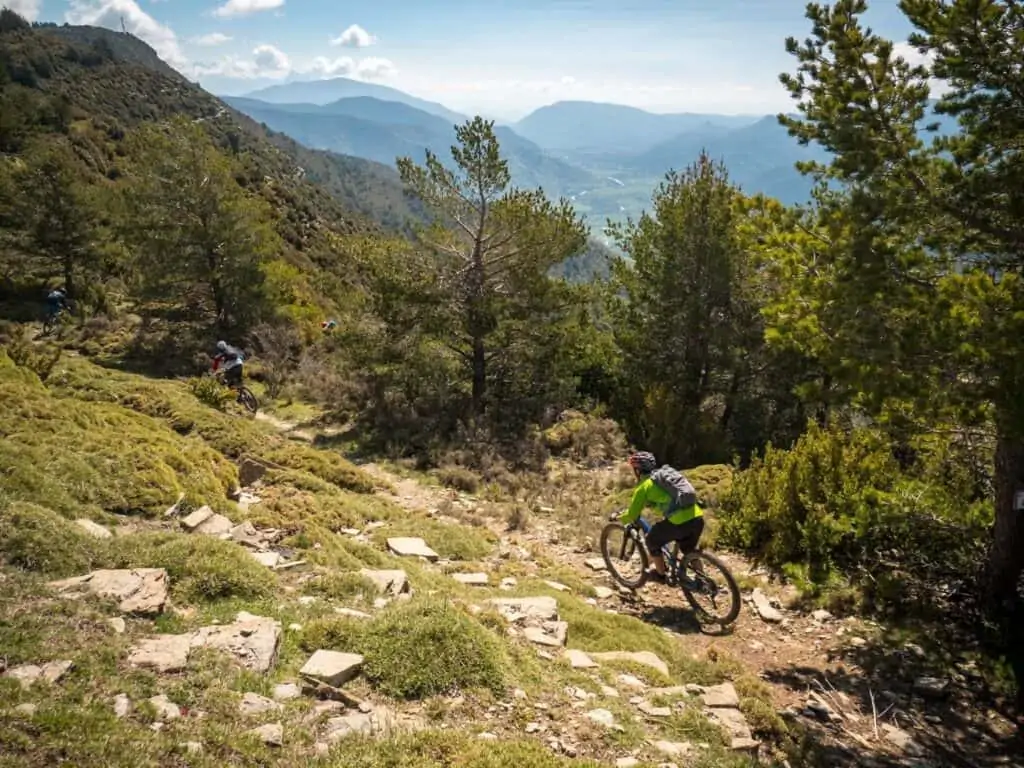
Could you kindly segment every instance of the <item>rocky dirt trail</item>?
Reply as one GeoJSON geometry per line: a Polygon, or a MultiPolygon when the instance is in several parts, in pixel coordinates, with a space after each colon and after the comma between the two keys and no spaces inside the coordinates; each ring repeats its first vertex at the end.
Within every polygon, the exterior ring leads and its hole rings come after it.
{"type": "MultiPolygon", "coordinates": [[[[831,765],[1024,766],[1013,723],[993,709],[975,704],[974,696],[979,679],[970,661],[960,662],[953,674],[935,672],[928,651],[912,642],[879,644],[886,627],[858,618],[838,618],[824,610],[798,611],[796,589],[771,582],[767,573],[735,554],[720,554],[740,582],[745,603],[739,620],[726,631],[701,625],[679,591],[660,585],[647,585],[640,593],[619,588],[605,571],[600,554],[582,546],[565,546],[565,526],[554,520],[542,522],[528,533],[511,532],[498,520],[489,525],[501,538],[503,547],[530,549],[568,566],[596,587],[598,603],[608,611],[631,615],[662,628],[690,650],[695,659],[730,659],[769,685],[775,710],[787,721],[815,733],[831,765]]],[[[438,510],[450,505],[479,506],[473,497],[403,478],[375,464],[362,467],[393,488],[392,500],[405,508],[439,514],[438,510]]]]}
{"type": "MultiPolygon", "coordinates": [[[[459,583],[465,608],[484,617],[492,613],[512,640],[535,655],[549,686],[531,694],[517,688],[509,701],[480,701],[456,694],[439,702],[403,703],[381,697],[360,681],[364,657],[322,648],[306,654],[291,674],[260,693],[246,692],[236,706],[249,736],[277,748],[302,730],[313,733],[312,752],[326,755],[337,740],[352,733],[380,736],[422,729],[443,709],[482,740],[536,738],[560,756],[593,758],[621,768],[639,765],[682,766],[711,765],[707,727],[722,728],[731,754],[789,767],[771,743],[788,732],[791,741],[816,744],[815,753],[793,761],[807,766],[1024,766],[1009,721],[977,699],[978,678],[968,661],[937,663],[931,649],[885,636],[884,626],[795,607],[796,594],[736,555],[723,556],[740,582],[745,602],[738,621],[726,631],[701,625],[679,592],[652,584],[637,592],[621,589],[609,577],[599,556],[579,533],[580,521],[560,517],[554,508],[536,506],[525,529],[510,530],[507,510],[494,502],[403,475],[377,463],[359,466],[381,484],[375,493],[392,504],[437,522],[487,528],[496,542],[493,553],[469,566],[441,558],[420,538],[409,535],[386,536],[386,521],[339,531],[362,546],[387,549],[397,561],[459,583]],[[695,671],[710,663],[727,670],[732,681],[710,686],[668,678],[668,665],[640,638],[632,652],[601,653],[574,648],[574,620],[551,594],[567,594],[606,614],[640,619],[693,658],[695,671]],[[547,594],[524,594],[513,576],[491,577],[512,562],[519,581],[545,584],[547,594]]],[[[224,620],[202,623],[187,609],[171,608],[181,629],[161,634],[139,633],[139,617],[153,619],[169,605],[169,576],[164,569],[99,570],[49,584],[60,600],[93,594],[113,601],[125,618],[109,618],[110,631],[123,635],[128,618],[127,664],[162,675],[178,674],[199,654],[218,650],[258,676],[273,673],[285,637],[303,627],[242,610],[224,620]]],[[[390,603],[411,598],[409,573],[395,566],[359,571],[378,592],[369,604],[349,607],[303,593],[303,585],[324,576],[323,568],[309,565],[300,553],[282,545],[284,532],[232,521],[208,507],[182,512],[175,506],[150,526],[234,542],[273,574],[283,594],[304,608],[319,605],[337,615],[362,621],[390,603]]],[[[236,501],[242,510],[259,505],[264,462],[242,459],[236,501]]],[[[70,660],[0,670],[27,688],[40,679],[56,684],[71,668],[70,660]]],[[[335,434],[260,413],[256,419],[290,438],[310,443],[335,434]]],[[[148,698],[155,731],[190,714],[164,694],[148,698]]],[[[112,531],[85,520],[76,522],[93,537],[108,538],[134,529],[130,524],[112,531]]],[[[110,703],[119,719],[142,703],[121,692],[110,703]]],[[[190,740],[181,745],[186,752],[201,752],[203,744],[190,740]]],[[[588,521],[599,532],[602,521],[588,521]]]]}

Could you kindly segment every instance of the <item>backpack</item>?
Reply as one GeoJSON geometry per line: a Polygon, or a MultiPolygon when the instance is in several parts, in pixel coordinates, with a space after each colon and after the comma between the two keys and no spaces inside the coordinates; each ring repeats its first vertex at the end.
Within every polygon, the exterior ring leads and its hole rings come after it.
{"type": "Polygon", "coordinates": [[[664,465],[650,475],[652,481],[671,496],[674,509],[685,509],[698,503],[697,495],[693,486],[680,472],[668,465],[664,465]]]}

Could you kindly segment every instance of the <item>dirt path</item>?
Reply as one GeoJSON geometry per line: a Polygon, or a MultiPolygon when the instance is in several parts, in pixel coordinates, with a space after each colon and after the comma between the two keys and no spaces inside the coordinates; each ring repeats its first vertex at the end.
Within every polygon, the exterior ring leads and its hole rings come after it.
{"type": "MultiPolygon", "coordinates": [[[[807,612],[785,607],[796,597],[795,590],[771,583],[739,555],[722,556],[741,583],[746,600],[738,620],[727,632],[712,633],[700,625],[682,595],[666,586],[650,585],[638,594],[618,589],[607,573],[586,565],[599,554],[563,544],[566,526],[553,518],[544,519],[527,531],[508,531],[504,519],[486,518],[485,522],[505,546],[522,546],[570,568],[593,585],[612,588],[612,595],[600,600],[603,607],[656,624],[675,636],[699,658],[728,659],[769,686],[775,708],[787,722],[810,733],[820,752],[813,765],[827,766],[1006,766],[1024,768],[1024,754],[1010,721],[975,697],[978,679],[964,663],[951,675],[947,658],[936,664],[929,651],[911,643],[883,639],[886,628],[857,618],[838,619],[824,612],[807,612]],[[765,621],[749,601],[754,586],[765,592],[781,612],[781,621],[765,621]]],[[[448,489],[427,485],[372,463],[360,467],[391,489],[377,492],[405,509],[426,511],[434,517],[456,523],[461,520],[448,516],[453,504],[486,509],[487,504],[448,489]]],[[[265,413],[256,417],[294,438],[314,442],[316,434],[265,413]]]]}

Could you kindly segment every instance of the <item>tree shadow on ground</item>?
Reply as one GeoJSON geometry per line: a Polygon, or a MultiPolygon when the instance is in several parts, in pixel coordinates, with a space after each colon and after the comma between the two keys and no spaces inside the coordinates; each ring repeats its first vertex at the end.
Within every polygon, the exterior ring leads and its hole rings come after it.
{"type": "Polygon", "coordinates": [[[761,675],[766,681],[804,695],[808,708],[783,713],[804,735],[792,764],[816,768],[839,766],[898,766],[968,768],[995,766],[1024,768],[1024,740],[1008,714],[1008,703],[998,689],[992,688],[973,654],[963,652],[966,646],[949,646],[948,628],[921,626],[886,629],[874,640],[843,649],[831,658],[829,671],[793,666],[765,669],[761,675]]]}

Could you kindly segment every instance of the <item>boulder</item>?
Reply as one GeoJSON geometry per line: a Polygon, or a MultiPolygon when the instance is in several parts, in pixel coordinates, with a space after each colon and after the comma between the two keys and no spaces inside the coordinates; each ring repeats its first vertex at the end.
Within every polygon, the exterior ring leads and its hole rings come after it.
{"type": "Polygon", "coordinates": [[[69,660],[59,660],[45,663],[41,665],[27,664],[14,667],[7,670],[5,676],[12,679],[18,680],[23,688],[29,688],[36,682],[42,680],[52,684],[59,682],[73,666],[73,662],[69,660]]]}
{"type": "Polygon", "coordinates": [[[764,621],[771,623],[778,623],[783,620],[783,616],[771,603],[768,597],[758,588],[754,588],[752,595],[752,601],[757,612],[764,621]]]}
{"type": "Polygon", "coordinates": [[[235,622],[227,625],[217,625],[200,628],[191,637],[191,647],[211,647],[230,652],[245,668],[262,673],[268,672],[275,662],[281,634],[281,623],[273,619],[256,616],[243,611],[237,614],[235,622]]]}
{"type": "Polygon", "coordinates": [[[150,669],[161,673],[176,672],[185,669],[192,646],[192,635],[187,634],[179,635],[160,635],[144,639],[131,649],[128,658],[128,663],[133,666],[150,669]]]}
{"type": "Polygon", "coordinates": [[[739,698],[734,686],[730,683],[721,683],[723,684],[706,687],[702,695],[702,699],[705,706],[712,708],[735,708],[739,707],[739,698]]]}
{"type": "Polygon", "coordinates": [[[488,604],[494,606],[507,621],[514,623],[531,620],[544,621],[558,621],[558,609],[557,602],[553,597],[545,596],[538,597],[506,598],[494,598],[489,600],[488,604]]]}
{"type": "Polygon", "coordinates": [[[166,604],[168,596],[168,583],[166,570],[160,568],[140,568],[132,569],[97,570],[86,575],[53,582],[48,585],[63,594],[78,595],[88,593],[117,601],[119,610],[124,613],[157,614],[162,612],[166,604]]]}
{"type": "Polygon", "coordinates": [[[406,572],[400,569],[388,570],[373,570],[364,568],[360,570],[360,575],[375,584],[380,594],[394,596],[411,591],[406,572]]]}

